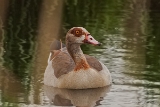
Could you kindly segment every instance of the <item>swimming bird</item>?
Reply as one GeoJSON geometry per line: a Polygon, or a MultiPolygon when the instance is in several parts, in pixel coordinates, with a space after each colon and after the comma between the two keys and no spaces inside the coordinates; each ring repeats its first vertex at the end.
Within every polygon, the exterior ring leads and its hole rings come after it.
{"type": "MultiPolygon", "coordinates": [[[[80,46],[83,44],[91,44],[95,46],[101,44],[96,40],[91,36],[91,35],[85,28],[81,27],[73,27],[67,32],[66,37],[66,44],[62,46],[61,44],[61,47],[57,45],[58,47],[60,47],[55,50],[51,50],[48,60],[48,64],[44,74],[44,84],[49,86],[58,87],[56,88],[76,89],[81,89],[94,88],[103,87],[109,85],[111,85],[111,81],[112,82],[110,73],[106,66],[100,61],[98,61],[95,57],[84,54],[83,53],[80,46]]],[[[51,47],[57,43],[59,42],[55,42],[54,44],[53,42],[51,47]]]]}

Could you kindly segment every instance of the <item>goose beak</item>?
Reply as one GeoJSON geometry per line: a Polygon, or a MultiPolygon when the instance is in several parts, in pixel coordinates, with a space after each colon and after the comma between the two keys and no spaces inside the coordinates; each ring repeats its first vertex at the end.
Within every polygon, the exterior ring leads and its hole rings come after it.
{"type": "Polygon", "coordinates": [[[102,44],[100,43],[96,40],[89,34],[87,35],[86,36],[84,40],[84,43],[91,44],[95,46],[98,46],[96,45],[100,46],[102,44]]]}

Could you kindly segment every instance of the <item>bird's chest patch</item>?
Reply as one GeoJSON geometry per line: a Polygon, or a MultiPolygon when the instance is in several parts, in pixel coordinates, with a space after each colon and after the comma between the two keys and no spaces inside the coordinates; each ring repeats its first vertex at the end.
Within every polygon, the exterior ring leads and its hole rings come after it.
{"type": "Polygon", "coordinates": [[[86,61],[82,59],[81,60],[81,61],[77,63],[74,69],[75,73],[76,72],[82,69],[86,70],[90,68],[90,67],[86,61]]]}

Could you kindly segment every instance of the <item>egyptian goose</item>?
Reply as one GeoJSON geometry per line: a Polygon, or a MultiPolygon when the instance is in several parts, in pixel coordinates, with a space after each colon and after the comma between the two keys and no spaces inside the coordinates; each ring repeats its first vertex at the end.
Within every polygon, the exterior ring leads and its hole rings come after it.
{"type": "Polygon", "coordinates": [[[100,43],[94,39],[86,29],[82,27],[73,27],[67,32],[66,37],[66,47],[64,47],[58,50],[55,50],[51,51],[48,60],[48,65],[45,71],[44,76],[44,84],[50,86],[61,88],[74,89],[81,89],[94,88],[103,87],[111,84],[111,76],[109,71],[106,66],[95,58],[91,56],[83,54],[82,49],[81,51],[80,45],[85,44],[101,45],[100,44],[100,43]]]}

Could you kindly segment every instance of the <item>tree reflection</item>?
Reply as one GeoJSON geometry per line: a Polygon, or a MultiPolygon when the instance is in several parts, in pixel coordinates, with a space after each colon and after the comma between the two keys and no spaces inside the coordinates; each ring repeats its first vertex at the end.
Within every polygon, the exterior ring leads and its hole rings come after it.
{"type": "Polygon", "coordinates": [[[146,76],[145,79],[147,79],[151,81],[160,81],[159,75],[160,71],[159,68],[160,70],[160,45],[159,43],[160,39],[160,35],[159,37],[160,33],[159,29],[160,27],[160,11],[159,9],[160,5],[160,1],[158,0],[150,0],[150,4],[149,7],[150,5],[149,20],[150,18],[148,26],[149,31],[150,31],[148,36],[147,37],[146,52],[147,50],[146,55],[146,66],[147,64],[146,70],[146,74],[145,72],[146,76]]]}
{"type": "Polygon", "coordinates": [[[5,32],[5,37],[3,43],[4,41],[3,47],[4,45],[4,50],[5,52],[3,56],[4,60],[4,66],[11,70],[12,71],[22,79],[23,84],[28,84],[30,80],[31,79],[27,79],[30,78],[29,73],[30,73],[31,61],[32,61],[35,47],[35,43],[34,43],[36,36],[36,32],[38,17],[38,12],[40,8],[40,0],[13,0],[9,2],[7,20],[6,19],[5,32]]]}

